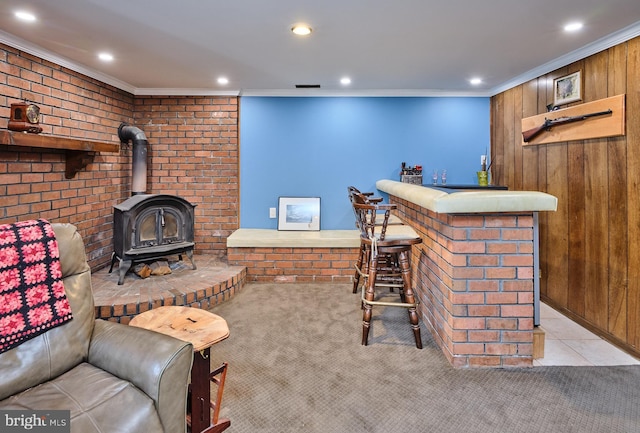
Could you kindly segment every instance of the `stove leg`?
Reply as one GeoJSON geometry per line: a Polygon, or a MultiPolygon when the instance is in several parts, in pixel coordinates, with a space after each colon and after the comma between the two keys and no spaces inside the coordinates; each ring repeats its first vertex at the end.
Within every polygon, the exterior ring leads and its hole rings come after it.
{"type": "Polygon", "coordinates": [[[116,256],[116,252],[112,253],[111,264],[108,273],[111,273],[117,257],[116,256]]]}
{"type": "Polygon", "coordinates": [[[191,261],[192,267],[193,270],[197,269],[195,262],[193,259],[193,252],[192,250],[188,250],[187,252],[186,250],[186,254],[190,261],[191,261]]]}
{"type": "Polygon", "coordinates": [[[130,260],[123,260],[121,259],[119,263],[119,276],[118,285],[122,285],[126,274],[131,267],[133,262],[130,260]]]}

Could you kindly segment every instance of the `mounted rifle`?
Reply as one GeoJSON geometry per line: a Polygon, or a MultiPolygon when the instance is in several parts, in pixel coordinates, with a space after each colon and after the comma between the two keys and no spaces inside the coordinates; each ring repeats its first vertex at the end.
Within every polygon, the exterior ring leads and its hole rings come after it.
{"type": "Polygon", "coordinates": [[[609,110],[587,114],[568,117],[562,117],[555,119],[545,119],[545,122],[539,126],[522,132],[524,142],[529,142],[544,131],[549,131],[554,126],[576,122],[588,119],[594,117],[612,114],[612,110],[610,108],[609,110]]]}

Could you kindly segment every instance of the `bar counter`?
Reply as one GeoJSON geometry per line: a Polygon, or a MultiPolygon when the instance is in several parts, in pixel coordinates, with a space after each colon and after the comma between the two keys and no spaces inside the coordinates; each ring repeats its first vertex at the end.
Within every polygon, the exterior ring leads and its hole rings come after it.
{"type": "Polygon", "coordinates": [[[489,189],[450,190],[386,180],[376,182],[376,189],[389,195],[389,202],[397,205],[397,215],[421,235],[423,243],[414,247],[412,253],[412,275],[416,293],[420,301],[419,310],[422,319],[450,363],[456,368],[497,367],[531,367],[533,363],[533,330],[539,319],[538,252],[538,212],[557,210],[557,198],[548,194],[534,191],[513,191],[489,189]]]}
{"type": "Polygon", "coordinates": [[[534,191],[515,191],[474,188],[469,190],[455,189],[445,192],[439,188],[405,183],[389,180],[379,180],[376,184],[377,189],[386,193],[411,202],[423,208],[439,213],[475,213],[480,212],[485,213],[531,211],[555,211],[557,207],[557,198],[545,193],[534,191]]]}

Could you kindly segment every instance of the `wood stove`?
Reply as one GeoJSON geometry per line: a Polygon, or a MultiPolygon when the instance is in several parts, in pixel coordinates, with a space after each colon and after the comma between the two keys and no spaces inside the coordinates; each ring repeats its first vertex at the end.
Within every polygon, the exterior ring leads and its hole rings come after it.
{"type": "Polygon", "coordinates": [[[194,269],[197,269],[193,259],[194,241],[194,212],[195,206],[181,197],[161,194],[145,194],[133,196],[114,207],[114,250],[112,258],[110,272],[113,268],[115,261],[119,258],[119,285],[123,284],[125,275],[134,263],[143,262],[178,254],[181,259],[183,253],[187,255],[194,269]]]}
{"type": "Polygon", "coordinates": [[[148,142],[143,132],[138,128],[122,123],[118,130],[119,137],[124,144],[131,140],[133,144],[133,174],[132,197],[114,207],[114,249],[109,272],[112,272],[115,263],[119,258],[119,277],[118,284],[122,286],[126,274],[134,263],[154,260],[177,254],[182,260],[182,253],[186,254],[192,264],[192,268],[197,269],[193,259],[194,243],[194,205],[179,196],[160,194],[146,194],[146,159],[148,142]]]}

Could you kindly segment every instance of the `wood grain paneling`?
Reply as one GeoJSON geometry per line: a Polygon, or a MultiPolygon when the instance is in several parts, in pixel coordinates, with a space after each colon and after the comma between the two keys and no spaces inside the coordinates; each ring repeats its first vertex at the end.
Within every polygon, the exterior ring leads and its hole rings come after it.
{"type": "Polygon", "coordinates": [[[626,341],[637,350],[640,351],[640,252],[638,245],[640,238],[640,80],[638,76],[640,69],[640,38],[636,38],[628,42],[627,51],[627,84],[626,88],[627,126],[626,144],[627,156],[627,205],[628,227],[628,265],[627,269],[628,275],[627,314],[628,320],[626,341]]]}
{"type": "Polygon", "coordinates": [[[508,185],[511,189],[540,190],[558,197],[558,211],[540,214],[540,241],[541,295],[543,299],[575,320],[635,355],[640,357],[640,251],[638,247],[640,234],[640,38],[635,38],[492,97],[492,177],[499,183],[508,185]],[[584,80],[583,99],[572,106],[621,94],[626,94],[626,136],[592,139],[522,147],[521,119],[545,113],[547,104],[553,103],[552,80],[581,69],[584,80]]]}
{"type": "MultiPolygon", "coordinates": [[[[627,191],[626,187],[627,177],[627,169],[626,138],[622,137],[608,139],[607,148],[607,158],[609,183],[608,210],[608,237],[609,241],[608,262],[609,273],[608,278],[609,295],[608,306],[608,322],[607,327],[610,333],[619,339],[625,341],[627,336],[628,308],[627,298],[628,288],[628,254],[627,191]]],[[[621,94],[626,91],[627,45],[623,44],[611,49],[607,68],[608,72],[608,94],[621,94]]]]}

